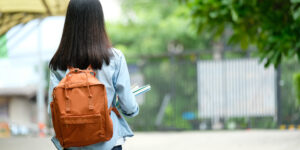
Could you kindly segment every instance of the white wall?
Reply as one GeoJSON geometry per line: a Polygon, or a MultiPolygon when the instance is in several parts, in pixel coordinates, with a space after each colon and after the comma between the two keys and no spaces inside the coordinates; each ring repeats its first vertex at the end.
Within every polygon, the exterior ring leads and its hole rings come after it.
{"type": "Polygon", "coordinates": [[[16,124],[22,125],[29,126],[35,121],[35,116],[33,116],[33,114],[35,111],[35,110],[31,108],[35,108],[34,105],[34,103],[30,102],[30,100],[22,98],[20,98],[14,97],[16,98],[11,98],[9,101],[9,110],[8,108],[9,114],[9,119],[11,123],[16,124]]]}

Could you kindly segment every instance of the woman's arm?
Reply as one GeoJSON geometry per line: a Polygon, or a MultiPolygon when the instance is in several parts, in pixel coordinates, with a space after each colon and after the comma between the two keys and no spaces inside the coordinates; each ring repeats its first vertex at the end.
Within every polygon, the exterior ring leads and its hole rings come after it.
{"type": "Polygon", "coordinates": [[[133,117],[137,115],[139,112],[139,107],[137,103],[134,95],[131,91],[130,78],[126,61],[124,56],[122,52],[120,51],[118,51],[119,56],[118,65],[117,63],[116,77],[115,88],[117,96],[118,94],[120,107],[121,109],[123,114],[129,117],[133,117]]]}

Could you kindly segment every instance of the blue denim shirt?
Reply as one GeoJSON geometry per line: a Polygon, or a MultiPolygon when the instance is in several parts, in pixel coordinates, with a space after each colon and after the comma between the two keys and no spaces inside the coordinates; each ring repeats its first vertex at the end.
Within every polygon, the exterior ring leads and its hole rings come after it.
{"type": "MultiPolygon", "coordinates": [[[[136,102],[135,97],[131,91],[130,79],[127,64],[124,56],[122,52],[116,49],[112,48],[113,55],[110,60],[109,66],[104,63],[101,70],[95,70],[97,79],[105,85],[107,93],[108,105],[108,109],[111,105],[115,105],[116,101],[116,94],[119,98],[119,111],[124,115],[129,117],[133,117],[137,115],[139,111],[138,105],[136,102]]],[[[115,146],[118,139],[133,136],[133,133],[129,126],[124,118],[118,118],[115,113],[114,114],[112,110],[111,116],[113,123],[113,136],[110,140],[106,142],[102,142],[87,146],[81,147],[72,147],[67,149],[76,150],[111,150],[115,146]]],[[[60,70],[50,70],[50,81],[48,97],[49,98],[48,109],[48,113],[51,120],[50,102],[53,100],[51,95],[54,87],[57,86],[61,79],[65,77],[69,70],[64,71],[60,70]]],[[[62,150],[63,149],[60,144],[58,140],[53,136],[52,141],[58,150],[62,150]]]]}

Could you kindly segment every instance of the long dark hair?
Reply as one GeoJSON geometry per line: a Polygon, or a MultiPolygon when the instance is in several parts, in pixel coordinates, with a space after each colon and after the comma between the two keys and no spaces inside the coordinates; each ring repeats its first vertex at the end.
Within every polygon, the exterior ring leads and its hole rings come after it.
{"type": "Polygon", "coordinates": [[[51,60],[49,66],[51,69],[55,70],[59,69],[66,70],[68,66],[83,69],[87,68],[90,63],[93,69],[101,69],[104,61],[108,66],[110,62],[111,50],[110,52],[111,45],[105,29],[104,17],[102,7],[99,0],[70,0],[68,7],[62,36],[60,44],[55,54],[51,60]]]}

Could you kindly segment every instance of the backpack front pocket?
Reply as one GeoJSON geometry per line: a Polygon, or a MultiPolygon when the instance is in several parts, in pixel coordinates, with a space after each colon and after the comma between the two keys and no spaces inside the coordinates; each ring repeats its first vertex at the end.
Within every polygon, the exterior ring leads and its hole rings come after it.
{"type": "Polygon", "coordinates": [[[64,116],[60,118],[62,127],[62,134],[64,138],[63,140],[66,147],[70,147],[81,146],[85,145],[89,143],[95,143],[95,141],[100,141],[104,133],[104,128],[102,127],[103,121],[103,116],[102,118],[100,114],[92,114],[94,115],[68,116],[64,116]]]}

